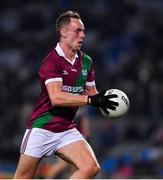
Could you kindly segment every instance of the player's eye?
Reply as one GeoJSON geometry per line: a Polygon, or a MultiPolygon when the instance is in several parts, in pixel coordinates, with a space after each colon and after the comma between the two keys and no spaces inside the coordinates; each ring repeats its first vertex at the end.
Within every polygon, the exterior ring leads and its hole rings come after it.
{"type": "Polygon", "coordinates": [[[84,29],[76,29],[75,32],[78,33],[83,32],[84,34],[84,29]]]}
{"type": "Polygon", "coordinates": [[[75,31],[76,33],[80,33],[81,30],[80,29],[76,29],[75,31]]]}

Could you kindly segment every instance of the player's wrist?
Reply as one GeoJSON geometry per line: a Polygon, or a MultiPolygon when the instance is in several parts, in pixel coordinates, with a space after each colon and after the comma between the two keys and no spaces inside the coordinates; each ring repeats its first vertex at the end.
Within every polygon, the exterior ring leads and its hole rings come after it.
{"type": "Polygon", "coordinates": [[[103,103],[101,98],[100,98],[96,95],[92,96],[88,96],[87,103],[87,104],[95,107],[99,107],[102,106],[103,103]]]}

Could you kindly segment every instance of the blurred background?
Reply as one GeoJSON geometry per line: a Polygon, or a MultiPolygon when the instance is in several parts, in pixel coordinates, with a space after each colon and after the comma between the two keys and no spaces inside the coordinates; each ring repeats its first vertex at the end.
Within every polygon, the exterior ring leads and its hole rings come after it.
{"type": "MultiPolygon", "coordinates": [[[[96,83],[98,90],[116,88],[123,90],[129,97],[131,105],[128,114],[122,118],[117,120],[113,120],[103,117],[98,109],[88,107],[89,118],[91,134],[90,141],[101,167],[101,171],[97,177],[98,179],[109,178],[163,178],[163,80],[162,82],[163,73],[163,1],[159,0],[91,0],[87,1],[79,0],[30,0],[26,1],[16,0],[4,0],[0,2],[0,117],[0,177],[5,178],[12,177],[18,161],[20,144],[24,133],[27,119],[40,93],[38,74],[38,68],[45,55],[54,47],[58,41],[55,31],[55,23],[56,19],[60,13],[66,10],[75,10],[79,12],[85,25],[86,33],[85,41],[83,45],[83,50],[92,57],[95,65],[96,79],[96,83]]],[[[65,171],[60,177],[67,178],[65,171]]]]}

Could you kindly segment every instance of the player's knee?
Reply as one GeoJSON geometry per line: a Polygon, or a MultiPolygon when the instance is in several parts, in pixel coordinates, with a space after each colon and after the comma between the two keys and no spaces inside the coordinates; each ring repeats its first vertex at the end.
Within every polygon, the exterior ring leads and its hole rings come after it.
{"type": "Polygon", "coordinates": [[[29,173],[25,172],[17,172],[14,177],[14,179],[24,179],[29,178],[29,173]]]}
{"type": "Polygon", "coordinates": [[[100,170],[100,168],[99,164],[95,163],[90,164],[92,163],[88,164],[85,164],[82,169],[82,172],[85,174],[89,175],[93,177],[97,175],[100,170]]]}
{"type": "Polygon", "coordinates": [[[22,170],[17,170],[15,174],[14,179],[30,179],[34,176],[34,172],[29,169],[30,170],[24,170],[26,169],[22,170]]]}
{"type": "Polygon", "coordinates": [[[99,164],[95,164],[97,165],[92,166],[92,170],[91,170],[94,176],[95,176],[99,173],[100,169],[100,168],[99,164]]]}

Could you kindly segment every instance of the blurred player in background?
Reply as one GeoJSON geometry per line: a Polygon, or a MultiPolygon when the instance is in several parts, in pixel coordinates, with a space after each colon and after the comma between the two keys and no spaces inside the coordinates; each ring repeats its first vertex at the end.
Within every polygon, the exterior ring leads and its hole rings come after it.
{"type": "Polygon", "coordinates": [[[90,57],[80,50],[85,36],[84,30],[86,30],[78,12],[68,11],[59,16],[56,22],[56,29],[59,35],[59,42],[55,48],[45,57],[40,67],[39,72],[41,87],[41,93],[36,105],[28,121],[26,131],[24,135],[20,150],[20,157],[14,179],[30,179],[34,177],[36,171],[40,161],[43,157],[50,156],[54,154],[75,166],[75,170],[70,178],[77,179],[82,179],[93,178],[98,173],[100,168],[93,151],[90,145],[76,128],[74,117],[79,106],[86,105],[90,105],[96,107],[100,107],[115,110],[118,104],[110,99],[118,96],[114,94],[105,96],[105,91],[98,93],[95,84],[95,76],[92,61],[90,57]]]}

